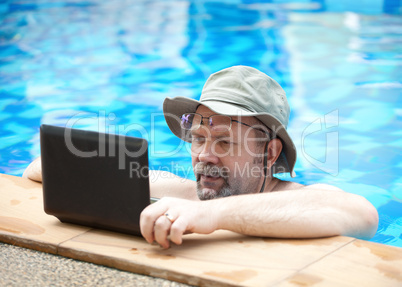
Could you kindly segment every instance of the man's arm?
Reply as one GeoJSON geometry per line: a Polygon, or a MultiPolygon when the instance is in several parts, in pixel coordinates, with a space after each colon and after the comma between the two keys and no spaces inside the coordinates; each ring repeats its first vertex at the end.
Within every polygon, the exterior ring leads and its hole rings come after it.
{"type": "Polygon", "coordinates": [[[338,235],[343,235],[366,239],[371,238],[376,233],[378,222],[377,210],[365,198],[354,194],[333,190],[313,186],[307,186],[297,190],[275,192],[267,194],[256,194],[253,198],[249,196],[241,199],[237,198],[230,199],[226,202],[217,203],[221,211],[222,217],[218,219],[218,228],[230,230],[250,235],[289,238],[300,238],[323,237],[338,235]]]}
{"type": "Polygon", "coordinates": [[[225,198],[199,202],[173,198],[165,198],[145,209],[142,214],[140,222],[142,234],[149,243],[155,240],[165,248],[169,247],[168,234],[171,241],[181,245],[183,233],[190,232],[207,234],[219,229],[229,230],[247,235],[267,237],[288,238],[312,238],[342,235],[366,239],[371,237],[376,233],[378,222],[378,215],[376,209],[364,198],[358,195],[348,193],[323,185],[301,187],[300,189],[258,194],[253,194],[234,196],[225,198]],[[164,215],[166,213],[175,220],[172,224],[164,215]]]}
{"type": "Polygon", "coordinates": [[[154,170],[149,170],[150,187],[150,191],[151,197],[158,198],[169,197],[173,197],[186,199],[193,200],[199,200],[196,192],[196,182],[194,181],[182,178],[170,172],[154,170]]]}

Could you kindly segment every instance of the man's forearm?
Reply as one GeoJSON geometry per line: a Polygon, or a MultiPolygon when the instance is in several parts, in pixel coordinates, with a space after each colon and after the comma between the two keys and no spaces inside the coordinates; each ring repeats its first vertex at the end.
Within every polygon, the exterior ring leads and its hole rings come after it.
{"type": "Polygon", "coordinates": [[[193,181],[188,179],[182,178],[172,173],[166,171],[150,170],[149,174],[150,176],[149,180],[150,184],[150,189],[151,197],[157,198],[168,197],[173,197],[186,199],[193,200],[199,200],[196,193],[196,183],[193,181]]]}
{"type": "Polygon", "coordinates": [[[290,238],[303,238],[322,237],[338,235],[343,235],[366,239],[372,237],[377,230],[378,220],[377,211],[367,200],[360,196],[340,191],[310,189],[308,187],[298,190],[274,192],[270,193],[238,196],[215,200],[218,214],[218,228],[255,236],[290,238]]]}

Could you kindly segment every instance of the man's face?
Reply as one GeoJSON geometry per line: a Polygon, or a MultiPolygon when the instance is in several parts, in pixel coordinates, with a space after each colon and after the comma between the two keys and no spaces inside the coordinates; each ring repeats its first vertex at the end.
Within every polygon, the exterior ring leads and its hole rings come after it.
{"type": "MultiPolygon", "coordinates": [[[[217,198],[246,193],[255,193],[261,185],[263,180],[263,159],[264,145],[266,139],[261,132],[233,121],[230,130],[219,129],[215,130],[209,125],[208,117],[217,114],[204,106],[200,106],[195,113],[203,115],[203,124],[198,128],[191,131],[192,145],[191,149],[192,153],[192,163],[197,181],[197,191],[198,197],[202,200],[217,198]],[[261,136],[264,142],[261,145],[261,136]],[[257,143],[259,137],[260,144],[257,143]]],[[[251,117],[232,117],[232,119],[250,125],[255,124],[255,120],[251,117]]]]}

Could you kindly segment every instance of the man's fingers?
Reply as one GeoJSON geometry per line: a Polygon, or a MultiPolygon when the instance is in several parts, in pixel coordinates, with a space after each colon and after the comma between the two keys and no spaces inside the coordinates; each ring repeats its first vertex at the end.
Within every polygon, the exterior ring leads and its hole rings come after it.
{"type": "Polygon", "coordinates": [[[155,222],[154,229],[154,236],[156,241],[164,248],[169,248],[169,242],[168,237],[170,229],[172,224],[168,217],[165,216],[165,215],[161,215],[155,222]]]}
{"type": "Polygon", "coordinates": [[[185,232],[186,232],[187,226],[188,225],[186,220],[183,217],[179,217],[172,225],[170,229],[170,240],[176,244],[179,245],[182,243],[182,237],[185,232]]]}
{"type": "MultiPolygon", "coordinates": [[[[195,212],[191,206],[186,208],[181,207],[184,200],[164,198],[159,201],[145,208],[141,214],[140,219],[141,233],[148,243],[151,243],[155,241],[160,244],[164,248],[169,248],[170,242],[171,241],[176,244],[181,245],[183,234],[189,233],[189,213],[188,209],[195,212]]],[[[195,231],[192,228],[191,231],[195,231]]]]}
{"type": "Polygon", "coordinates": [[[140,228],[142,236],[145,238],[148,243],[152,243],[154,240],[154,234],[153,230],[154,226],[154,220],[149,213],[147,213],[146,209],[141,213],[140,218],[140,228]]]}
{"type": "Polygon", "coordinates": [[[141,232],[142,236],[146,239],[148,243],[152,243],[155,239],[154,232],[154,226],[156,221],[160,216],[162,214],[166,211],[166,207],[158,202],[148,206],[148,207],[143,210],[140,216],[140,222],[141,232]]]}

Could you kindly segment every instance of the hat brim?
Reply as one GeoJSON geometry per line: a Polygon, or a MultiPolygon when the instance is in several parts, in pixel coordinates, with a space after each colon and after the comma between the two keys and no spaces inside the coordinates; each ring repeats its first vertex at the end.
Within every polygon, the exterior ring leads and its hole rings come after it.
{"type": "Polygon", "coordinates": [[[287,132],[285,127],[274,117],[267,113],[257,113],[241,108],[234,103],[230,103],[208,100],[210,101],[199,101],[184,97],[177,97],[173,98],[166,98],[163,105],[163,110],[165,117],[165,119],[171,131],[178,137],[185,141],[189,142],[180,126],[180,118],[184,113],[195,112],[199,105],[202,105],[219,114],[231,116],[252,116],[260,120],[265,125],[276,133],[276,136],[281,139],[283,146],[281,154],[274,165],[274,173],[279,173],[288,172],[294,177],[294,173],[293,171],[296,159],[296,149],[294,144],[287,132]]]}

